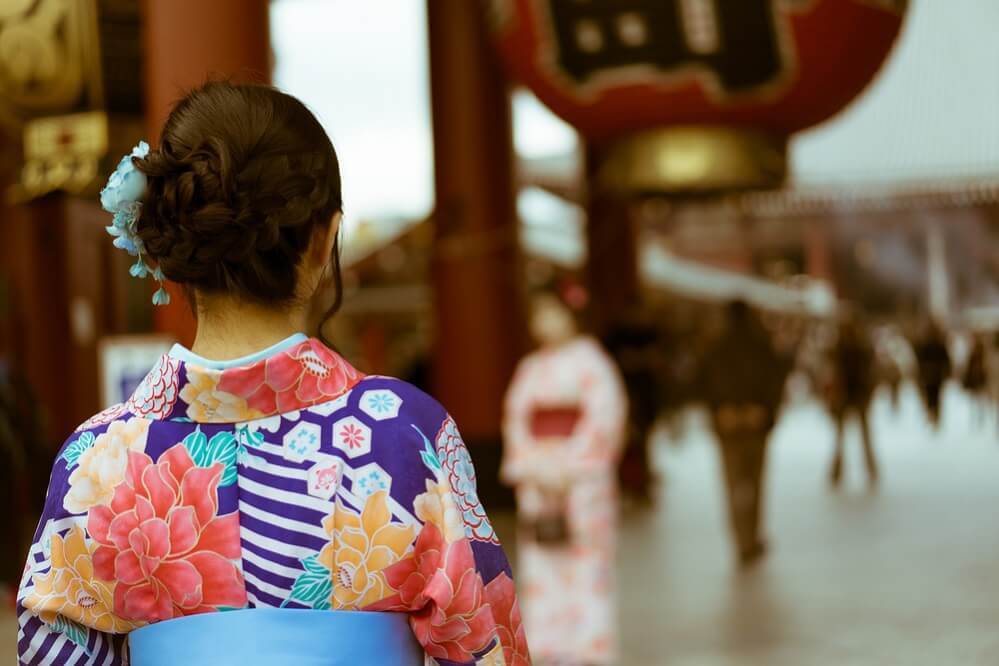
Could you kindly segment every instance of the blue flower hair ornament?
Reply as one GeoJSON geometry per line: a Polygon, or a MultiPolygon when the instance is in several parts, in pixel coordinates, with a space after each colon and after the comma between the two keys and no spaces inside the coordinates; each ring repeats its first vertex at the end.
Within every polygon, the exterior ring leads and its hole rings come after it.
{"type": "Polygon", "coordinates": [[[136,227],[147,186],[147,177],[136,168],[132,161],[134,157],[143,158],[149,154],[149,145],[141,140],[131,152],[123,157],[100,194],[102,208],[113,215],[112,225],[105,228],[114,239],[113,245],[126,251],[137,258],[136,263],[130,267],[129,272],[133,277],[144,278],[151,275],[161,285],[153,295],[152,302],[156,305],[164,305],[170,303],[170,296],[163,286],[165,277],[159,267],[152,268],[145,262],[146,252],[141,239],[137,233],[136,227]]]}

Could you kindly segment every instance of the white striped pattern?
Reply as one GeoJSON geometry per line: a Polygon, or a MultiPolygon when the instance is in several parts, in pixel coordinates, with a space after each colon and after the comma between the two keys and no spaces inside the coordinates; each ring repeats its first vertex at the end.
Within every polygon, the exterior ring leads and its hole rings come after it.
{"type": "MultiPolygon", "coordinates": [[[[86,649],[80,646],[76,646],[68,658],[60,663],[69,664],[85,664],[95,666],[109,666],[114,663],[115,655],[115,649],[110,637],[98,632],[90,630],[87,637],[95,637],[94,646],[90,655],[86,654],[86,649]],[[107,643],[107,653],[101,661],[96,661],[104,648],[107,643]]],[[[66,636],[60,635],[46,651],[44,655],[39,655],[39,651],[47,639],[55,633],[47,624],[41,623],[24,653],[19,656],[21,663],[29,664],[37,658],[42,658],[44,664],[55,664],[55,659],[70,641],[66,636]]],[[[24,627],[32,620],[37,618],[29,609],[23,609],[18,617],[18,627],[17,640],[19,644],[25,637],[24,627]]]]}
{"type": "Polygon", "coordinates": [[[271,595],[283,600],[288,597],[289,591],[261,580],[251,574],[244,572],[244,576],[248,582],[255,586],[260,591],[271,595]]]}
{"type": "Polygon", "coordinates": [[[305,493],[298,493],[271,487],[240,475],[238,481],[240,489],[245,490],[258,496],[271,500],[299,507],[304,507],[328,515],[334,506],[333,502],[314,497],[305,493]]]}
{"type": "Polygon", "coordinates": [[[321,525],[313,525],[284,517],[258,508],[246,502],[241,500],[239,504],[241,514],[289,531],[323,540],[328,540],[329,536],[321,525]]]}
{"type": "MultiPolygon", "coordinates": [[[[255,552],[244,548],[242,555],[244,561],[283,577],[294,579],[301,573],[300,569],[286,566],[275,562],[259,555],[255,552]]],[[[241,531],[241,536],[247,541],[258,545],[254,537],[263,538],[249,530],[241,531]]]]}
{"type": "MultiPolygon", "coordinates": [[[[47,626],[43,624],[34,635],[26,650],[20,655],[20,659],[25,663],[30,663],[34,660],[46,639],[54,633],[47,626]]],[[[59,636],[56,641],[47,652],[46,656],[51,655],[54,657],[59,651],[68,639],[64,636],[59,636]]]]}

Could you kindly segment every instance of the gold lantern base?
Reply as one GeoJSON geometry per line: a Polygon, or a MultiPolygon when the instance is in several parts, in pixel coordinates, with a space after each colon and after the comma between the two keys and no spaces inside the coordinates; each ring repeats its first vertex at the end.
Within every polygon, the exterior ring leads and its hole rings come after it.
{"type": "Polygon", "coordinates": [[[602,188],[624,194],[648,194],[661,193],[694,195],[736,190],[775,188],[783,183],[787,172],[786,139],[747,129],[717,126],[675,126],[640,132],[620,140],[607,151],[605,160],[598,170],[596,179],[602,188]]]}

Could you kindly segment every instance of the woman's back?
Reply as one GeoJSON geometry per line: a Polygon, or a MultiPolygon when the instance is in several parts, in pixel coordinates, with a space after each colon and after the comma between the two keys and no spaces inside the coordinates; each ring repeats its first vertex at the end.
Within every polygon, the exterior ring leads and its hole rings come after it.
{"type": "Polygon", "coordinates": [[[24,640],[38,650],[65,649],[67,641],[48,642],[38,631],[43,624],[74,623],[68,642],[97,653],[105,650],[100,632],[126,632],[146,624],[197,613],[249,608],[416,611],[412,625],[430,655],[470,664],[502,637],[518,634],[511,571],[475,492],[474,469],[453,421],[435,400],[404,382],[386,377],[364,377],[320,342],[301,337],[265,357],[217,370],[180,348],[163,358],[128,402],[85,422],[63,449],[54,469],[45,513],[22,592],[22,607],[35,614],[23,624],[24,640]]]}

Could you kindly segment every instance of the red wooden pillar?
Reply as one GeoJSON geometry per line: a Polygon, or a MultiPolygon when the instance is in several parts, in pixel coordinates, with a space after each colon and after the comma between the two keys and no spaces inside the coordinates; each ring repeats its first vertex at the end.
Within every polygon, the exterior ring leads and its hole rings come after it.
{"type": "Polygon", "coordinates": [[[5,218],[3,245],[11,255],[4,262],[10,298],[9,309],[15,328],[9,352],[11,364],[17,372],[23,372],[45,415],[52,444],[73,430],[85,416],[77,420],[79,410],[73,408],[75,388],[71,368],[75,352],[70,328],[65,245],[67,226],[63,208],[63,195],[51,194],[40,200],[7,208],[5,218]]]}
{"type": "Polygon", "coordinates": [[[5,209],[0,239],[5,250],[3,280],[7,297],[4,318],[8,318],[12,330],[5,335],[3,351],[16,374],[26,379],[43,411],[51,441],[57,444],[82,421],[100,409],[95,388],[97,372],[97,342],[107,332],[106,270],[102,255],[106,242],[105,215],[96,204],[54,192],[40,199],[5,209]]]}
{"type": "MultiPolygon", "coordinates": [[[[223,77],[264,82],[270,81],[270,44],[267,0],[144,0],[144,36],[147,133],[154,146],[158,139],[158,133],[173,104],[188,90],[213,77],[223,77]]],[[[184,343],[190,344],[194,338],[195,322],[177,286],[171,285],[172,301],[170,305],[155,308],[155,325],[157,330],[171,333],[184,343]]]]}
{"type": "Polygon", "coordinates": [[[606,334],[613,325],[624,317],[639,298],[639,283],[636,235],[633,202],[627,195],[601,186],[600,174],[607,152],[604,146],[591,143],[586,145],[587,207],[587,276],[591,302],[590,312],[593,331],[598,337],[606,334]]]}
{"type": "MultiPolygon", "coordinates": [[[[434,140],[436,201],[433,271],[435,339],[434,386],[438,398],[452,411],[468,442],[498,444],[503,397],[516,363],[524,349],[525,334],[519,293],[518,246],[513,176],[513,155],[510,102],[506,81],[490,41],[480,3],[463,0],[427,0],[434,140]]],[[[483,467],[491,452],[485,450],[475,458],[483,467]]]]}
{"type": "Polygon", "coordinates": [[[360,344],[365,365],[364,371],[370,374],[385,374],[387,370],[387,350],[388,344],[384,320],[371,318],[363,322],[360,332],[360,344]]]}

